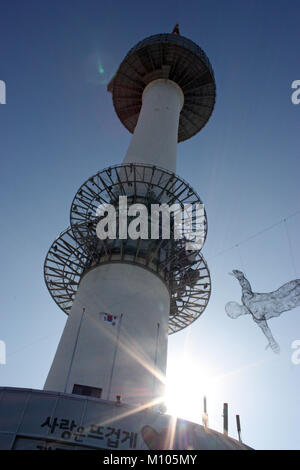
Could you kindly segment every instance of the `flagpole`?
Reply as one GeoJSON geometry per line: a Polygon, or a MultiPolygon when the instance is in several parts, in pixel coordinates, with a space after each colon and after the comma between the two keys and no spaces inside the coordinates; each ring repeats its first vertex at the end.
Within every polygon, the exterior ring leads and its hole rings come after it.
{"type": "Polygon", "coordinates": [[[65,385],[64,393],[65,391],[66,393],[69,380],[73,362],[74,360],[75,354],[77,347],[78,340],[82,324],[83,317],[85,312],[85,307],[83,307],[79,327],[77,333],[76,339],[74,347],[72,354],[72,358],[71,359],[67,377],[65,385]]]}
{"type": "MultiPolygon", "coordinates": [[[[158,323],[157,322],[156,340],[155,354],[154,363],[154,371],[156,373],[157,361],[158,345],[159,333],[160,324],[158,323]]],[[[152,393],[154,399],[155,397],[155,385],[156,377],[155,373],[154,373],[153,374],[153,380],[152,393]]]]}
{"type": "Polygon", "coordinates": [[[119,345],[119,339],[121,326],[122,318],[123,314],[121,312],[120,317],[118,324],[118,328],[115,346],[114,352],[112,365],[109,382],[107,397],[107,400],[109,400],[110,392],[111,394],[111,389],[113,373],[115,366],[116,359],[118,347],[119,345]]]}

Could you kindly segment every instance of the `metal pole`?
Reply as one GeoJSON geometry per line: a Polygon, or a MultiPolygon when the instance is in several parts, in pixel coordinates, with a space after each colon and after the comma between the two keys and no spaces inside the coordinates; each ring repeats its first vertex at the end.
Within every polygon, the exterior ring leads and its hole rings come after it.
{"type": "Polygon", "coordinates": [[[223,431],[224,435],[228,436],[228,403],[224,403],[223,406],[223,431]]]}
{"type": "Polygon", "coordinates": [[[111,389],[113,374],[115,366],[116,359],[118,347],[119,345],[119,339],[121,326],[122,318],[123,314],[121,312],[120,316],[117,328],[118,328],[115,346],[113,359],[111,371],[109,381],[107,397],[107,400],[109,400],[111,389]]]}
{"type": "Polygon", "coordinates": [[[152,398],[154,399],[156,380],[157,380],[156,377],[155,373],[157,368],[157,361],[158,347],[159,335],[160,323],[157,323],[156,340],[155,350],[154,365],[153,381],[152,390],[152,398]]]}
{"type": "Polygon", "coordinates": [[[207,400],[205,395],[204,397],[204,401],[203,399],[204,407],[204,411],[202,415],[202,421],[204,428],[207,428],[208,426],[208,422],[207,405],[207,400]]]}
{"type": "Polygon", "coordinates": [[[65,385],[64,392],[67,392],[67,388],[69,381],[71,371],[75,355],[75,353],[77,348],[78,340],[81,329],[83,318],[85,311],[85,307],[83,307],[79,327],[77,333],[76,339],[73,350],[69,368],[65,385]]]}
{"type": "Polygon", "coordinates": [[[236,421],[238,436],[240,442],[242,442],[241,437],[241,432],[240,417],[239,415],[236,415],[236,421]]]}

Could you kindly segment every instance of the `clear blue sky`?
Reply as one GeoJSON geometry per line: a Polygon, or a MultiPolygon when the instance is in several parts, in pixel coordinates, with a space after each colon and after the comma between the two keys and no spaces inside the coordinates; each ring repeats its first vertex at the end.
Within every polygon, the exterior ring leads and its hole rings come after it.
{"type": "MultiPolygon", "coordinates": [[[[203,316],[191,327],[171,337],[169,343],[169,372],[175,369],[184,348],[193,376],[185,379],[190,386],[181,400],[194,404],[193,413],[186,409],[185,417],[201,421],[202,391],[196,378],[205,371],[219,380],[208,395],[208,408],[211,427],[222,430],[222,402],[229,402],[230,434],[235,437],[234,414],[241,414],[243,440],[253,447],[278,449],[299,448],[300,407],[299,402],[300,367],[291,363],[291,342],[300,338],[300,307],[270,321],[270,327],[281,348],[280,357],[265,349],[266,339],[250,318],[228,319],[223,308],[228,300],[240,302],[241,290],[236,280],[227,273],[235,268],[245,271],[254,291],[269,292],[300,276],[299,214],[244,243],[240,242],[299,210],[299,140],[300,106],[293,105],[290,98],[292,81],[300,78],[299,47],[300,39],[299,20],[300,6],[298,1],[171,1],[42,1],[2,1],[0,20],[0,78],[7,84],[7,105],[0,105],[1,199],[1,313],[0,338],[7,344],[7,365],[0,365],[0,385],[42,388],[66,319],[49,295],[43,281],[43,261],[53,239],[68,225],[69,210],[74,194],[83,181],[102,168],[122,162],[131,136],[118,120],[105,85],[129,49],[140,40],[152,34],[167,32],[179,21],[182,34],[196,42],[205,50],[214,68],[217,87],[217,100],[214,112],[207,126],[195,137],[179,145],[177,173],[191,184],[205,202],[208,218],[209,232],[203,251],[211,271],[213,287],[211,300],[203,316]]],[[[178,368],[178,386],[183,379],[178,368]]]]}

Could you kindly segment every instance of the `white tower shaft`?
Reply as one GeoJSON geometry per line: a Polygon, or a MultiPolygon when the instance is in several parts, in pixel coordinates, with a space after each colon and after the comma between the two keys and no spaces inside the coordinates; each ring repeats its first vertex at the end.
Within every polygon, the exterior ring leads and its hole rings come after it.
{"type": "Polygon", "coordinates": [[[142,98],[142,106],[136,127],[123,163],[143,163],[158,166],[169,170],[175,173],[176,167],[178,131],[180,112],[184,103],[184,96],[180,87],[173,81],[166,79],[157,79],[146,86],[142,98]]]}
{"type": "Polygon", "coordinates": [[[144,403],[163,395],[167,353],[168,325],[168,316],[170,305],[169,291],[159,277],[142,267],[124,263],[112,263],[93,268],[83,277],[63,333],[44,388],[50,390],[72,393],[75,385],[89,386],[102,389],[102,398],[114,400],[117,395],[121,395],[122,400],[128,403],[144,403]],[[116,318],[107,322],[106,312],[116,318]]]}

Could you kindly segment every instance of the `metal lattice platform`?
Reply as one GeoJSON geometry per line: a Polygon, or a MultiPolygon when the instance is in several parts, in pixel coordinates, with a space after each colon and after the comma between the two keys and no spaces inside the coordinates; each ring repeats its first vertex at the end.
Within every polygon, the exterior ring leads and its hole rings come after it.
{"type": "Polygon", "coordinates": [[[190,225],[201,235],[202,243],[192,251],[187,250],[188,241],[185,237],[177,239],[173,237],[164,238],[161,232],[157,239],[144,239],[140,238],[136,240],[115,238],[99,239],[96,232],[97,225],[101,217],[96,213],[100,204],[110,204],[117,207],[120,196],[127,195],[128,207],[135,203],[143,203],[147,208],[154,204],[178,204],[179,211],[187,204],[194,206],[202,203],[195,191],[181,178],[169,171],[149,165],[131,164],[113,166],[99,172],[90,178],[80,187],[73,200],[70,213],[71,226],[58,237],[52,245],[46,257],[44,268],[45,281],[52,297],[62,310],[69,314],[81,279],[88,270],[100,265],[119,262],[134,264],[150,270],[160,277],[168,287],[171,296],[169,328],[170,334],[185,328],[202,314],[210,297],[210,277],[208,269],[200,251],[207,235],[207,223],[205,209],[201,217],[194,211],[190,213],[190,225]]]}
{"type": "Polygon", "coordinates": [[[67,314],[70,312],[81,277],[87,264],[88,259],[86,253],[77,242],[73,235],[72,231],[69,227],[59,235],[50,248],[46,256],[44,264],[44,279],[51,296],[58,306],[67,314]]]}
{"type": "Polygon", "coordinates": [[[133,133],[136,126],[142,103],[142,93],[147,84],[156,79],[166,78],[173,81],[180,86],[184,94],[184,104],[180,116],[178,135],[178,141],[184,141],[191,137],[202,129],[208,120],[214,108],[216,91],[213,70],[208,58],[202,49],[192,41],[182,36],[175,34],[158,34],[144,39],[131,49],[125,57],[109,87],[113,94],[113,102],[117,115],[126,128],[133,133]]]}
{"type": "MultiPolygon", "coordinates": [[[[131,164],[117,165],[103,170],[92,176],[80,187],[73,200],[70,212],[70,223],[75,237],[79,243],[85,242],[88,249],[90,241],[94,244],[91,249],[95,250],[95,238],[99,241],[96,234],[96,226],[99,220],[97,209],[99,205],[108,203],[117,206],[119,196],[126,195],[131,204],[142,203],[149,206],[154,203],[159,204],[165,203],[169,205],[178,204],[181,208],[186,204],[194,205],[203,203],[200,198],[190,185],[181,178],[169,171],[155,166],[129,163],[131,164]]],[[[194,211],[190,219],[194,230],[201,234],[202,242],[198,249],[201,249],[205,241],[207,233],[207,219],[205,210],[200,218],[194,211]]]]}
{"type": "Polygon", "coordinates": [[[200,252],[190,255],[186,252],[184,243],[178,243],[172,253],[172,257],[161,262],[158,270],[153,268],[154,264],[147,265],[142,263],[137,253],[139,249],[136,243],[135,253],[123,256],[120,250],[114,253],[108,246],[106,257],[95,258],[95,254],[88,256],[84,246],[79,244],[73,235],[71,228],[68,228],[54,241],[47,254],[44,266],[44,276],[47,287],[52,297],[57,304],[65,313],[69,315],[81,279],[87,271],[98,265],[116,262],[124,262],[141,266],[154,271],[163,278],[169,289],[171,298],[169,321],[169,334],[175,333],[188,326],[202,314],[210,298],[211,286],[210,275],[205,261],[200,252]]]}

